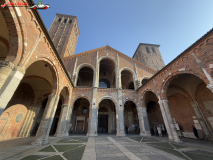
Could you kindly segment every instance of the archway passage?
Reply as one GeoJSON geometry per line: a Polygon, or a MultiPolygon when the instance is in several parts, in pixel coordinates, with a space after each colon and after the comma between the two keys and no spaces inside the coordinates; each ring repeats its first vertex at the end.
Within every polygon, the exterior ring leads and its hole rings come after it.
{"type": "Polygon", "coordinates": [[[46,62],[42,61],[36,61],[27,68],[25,75],[13,95],[0,118],[0,139],[7,139],[19,137],[25,137],[31,135],[35,135],[38,129],[41,120],[43,116],[43,113],[47,103],[47,99],[48,95],[52,92],[53,88],[55,88],[54,84],[56,84],[56,75],[54,75],[54,71],[51,65],[46,62]]]}
{"type": "Polygon", "coordinates": [[[133,74],[130,72],[126,70],[123,70],[121,73],[121,79],[122,89],[134,89],[134,81],[133,74]]]}
{"type": "Polygon", "coordinates": [[[156,96],[153,92],[149,91],[148,91],[145,96],[145,101],[147,110],[147,114],[149,122],[150,129],[151,135],[155,135],[155,134],[156,132],[158,136],[158,134],[156,130],[159,125],[162,131],[162,135],[164,136],[167,136],[166,128],[165,125],[164,120],[162,116],[162,113],[160,107],[158,103],[158,100],[156,96]]]}
{"type": "Polygon", "coordinates": [[[98,116],[98,133],[108,133],[115,134],[116,132],[116,113],[115,106],[114,102],[108,99],[104,99],[104,101],[103,99],[99,105],[98,116]]]}
{"type": "Polygon", "coordinates": [[[171,79],[167,88],[166,93],[167,98],[172,117],[176,127],[179,136],[182,136],[190,138],[196,138],[194,135],[192,126],[195,126],[197,128],[199,137],[201,139],[205,138],[206,139],[213,140],[213,93],[207,88],[205,83],[198,77],[194,75],[190,74],[182,74],[175,76],[171,79]]]}
{"type": "Polygon", "coordinates": [[[127,132],[130,134],[138,134],[140,133],[140,129],[139,124],[138,115],[135,103],[134,103],[131,101],[127,101],[126,103],[125,101],[124,108],[124,123],[125,129],[127,126],[129,131],[127,132]]]}
{"type": "Polygon", "coordinates": [[[0,31],[0,60],[5,60],[7,56],[9,49],[9,35],[6,23],[3,16],[1,12],[0,13],[0,22],[1,26],[0,31]]]}
{"type": "Polygon", "coordinates": [[[40,124],[44,111],[48,101],[48,98],[45,98],[42,103],[40,109],[39,109],[37,117],[34,123],[35,123],[34,126],[34,127],[31,133],[31,136],[35,136],[38,130],[38,128],[40,124]]]}
{"type": "Polygon", "coordinates": [[[85,98],[78,98],[75,102],[73,106],[72,114],[71,119],[71,125],[72,125],[70,130],[70,134],[84,134],[88,132],[89,113],[90,104],[88,100],[85,98]]]}
{"type": "Polygon", "coordinates": [[[62,99],[60,98],[58,103],[57,108],[55,112],[55,113],[52,124],[49,135],[55,135],[59,120],[61,112],[62,104],[62,99]]]}
{"type": "Polygon", "coordinates": [[[115,74],[115,64],[112,60],[108,59],[104,59],[100,61],[99,78],[99,87],[102,88],[114,88],[116,87],[115,74]]]}
{"type": "Polygon", "coordinates": [[[93,78],[94,74],[93,69],[92,69],[89,67],[84,67],[80,69],[79,72],[78,77],[77,86],[87,86],[92,87],[93,85],[93,78]]]}

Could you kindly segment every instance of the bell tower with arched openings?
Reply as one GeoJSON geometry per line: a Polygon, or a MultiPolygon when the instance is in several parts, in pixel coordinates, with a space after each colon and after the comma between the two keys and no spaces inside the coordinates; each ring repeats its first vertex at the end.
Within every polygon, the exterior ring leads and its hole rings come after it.
{"type": "Polygon", "coordinates": [[[165,65],[161,54],[159,48],[160,45],[152,44],[140,43],[137,48],[132,58],[147,66],[148,67],[153,69],[157,71],[161,70],[165,65]]]}
{"type": "Polygon", "coordinates": [[[56,16],[51,26],[50,25],[49,33],[56,48],[62,59],[63,58],[69,56],[74,55],[75,50],[79,34],[79,29],[77,19],[77,17],[75,16],[60,14],[56,13],[56,16]]]}

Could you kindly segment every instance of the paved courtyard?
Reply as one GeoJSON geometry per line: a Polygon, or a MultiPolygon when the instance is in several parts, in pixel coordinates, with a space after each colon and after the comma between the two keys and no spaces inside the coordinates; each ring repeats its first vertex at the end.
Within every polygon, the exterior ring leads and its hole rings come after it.
{"type": "Polygon", "coordinates": [[[189,160],[213,160],[213,142],[208,141],[182,138],[182,142],[180,143],[168,142],[166,137],[142,137],[137,135],[133,135],[125,137],[118,137],[114,135],[100,135],[97,137],[76,136],[72,136],[61,138],[49,137],[49,144],[42,146],[33,146],[30,144],[34,137],[22,138],[5,141],[0,141],[0,160],[17,160],[19,159],[24,160],[130,160],[180,160],[184,159],[189,160]]]}

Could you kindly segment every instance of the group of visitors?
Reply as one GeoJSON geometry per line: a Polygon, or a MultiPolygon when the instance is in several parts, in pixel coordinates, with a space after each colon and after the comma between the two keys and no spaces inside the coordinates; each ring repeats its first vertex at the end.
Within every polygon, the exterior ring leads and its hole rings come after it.
{"type": "Polygon", "coordinates": [[[153,129],[155,136],[157,136],[157,131],[159,135],[161,138],[162,136],[162,130],[160,126],[156,126],[158,127],[154,126],[153,129]]]}

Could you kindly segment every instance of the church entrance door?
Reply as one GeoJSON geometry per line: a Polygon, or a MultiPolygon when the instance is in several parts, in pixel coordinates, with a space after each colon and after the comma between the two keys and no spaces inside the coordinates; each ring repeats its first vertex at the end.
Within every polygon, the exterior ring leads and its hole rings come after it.
{"type": "Polygon", "coordinates": [[[108,133],[108,115],[104,115],[100,114],[99,116],[98,114],[98,133],[108,133]]]}

